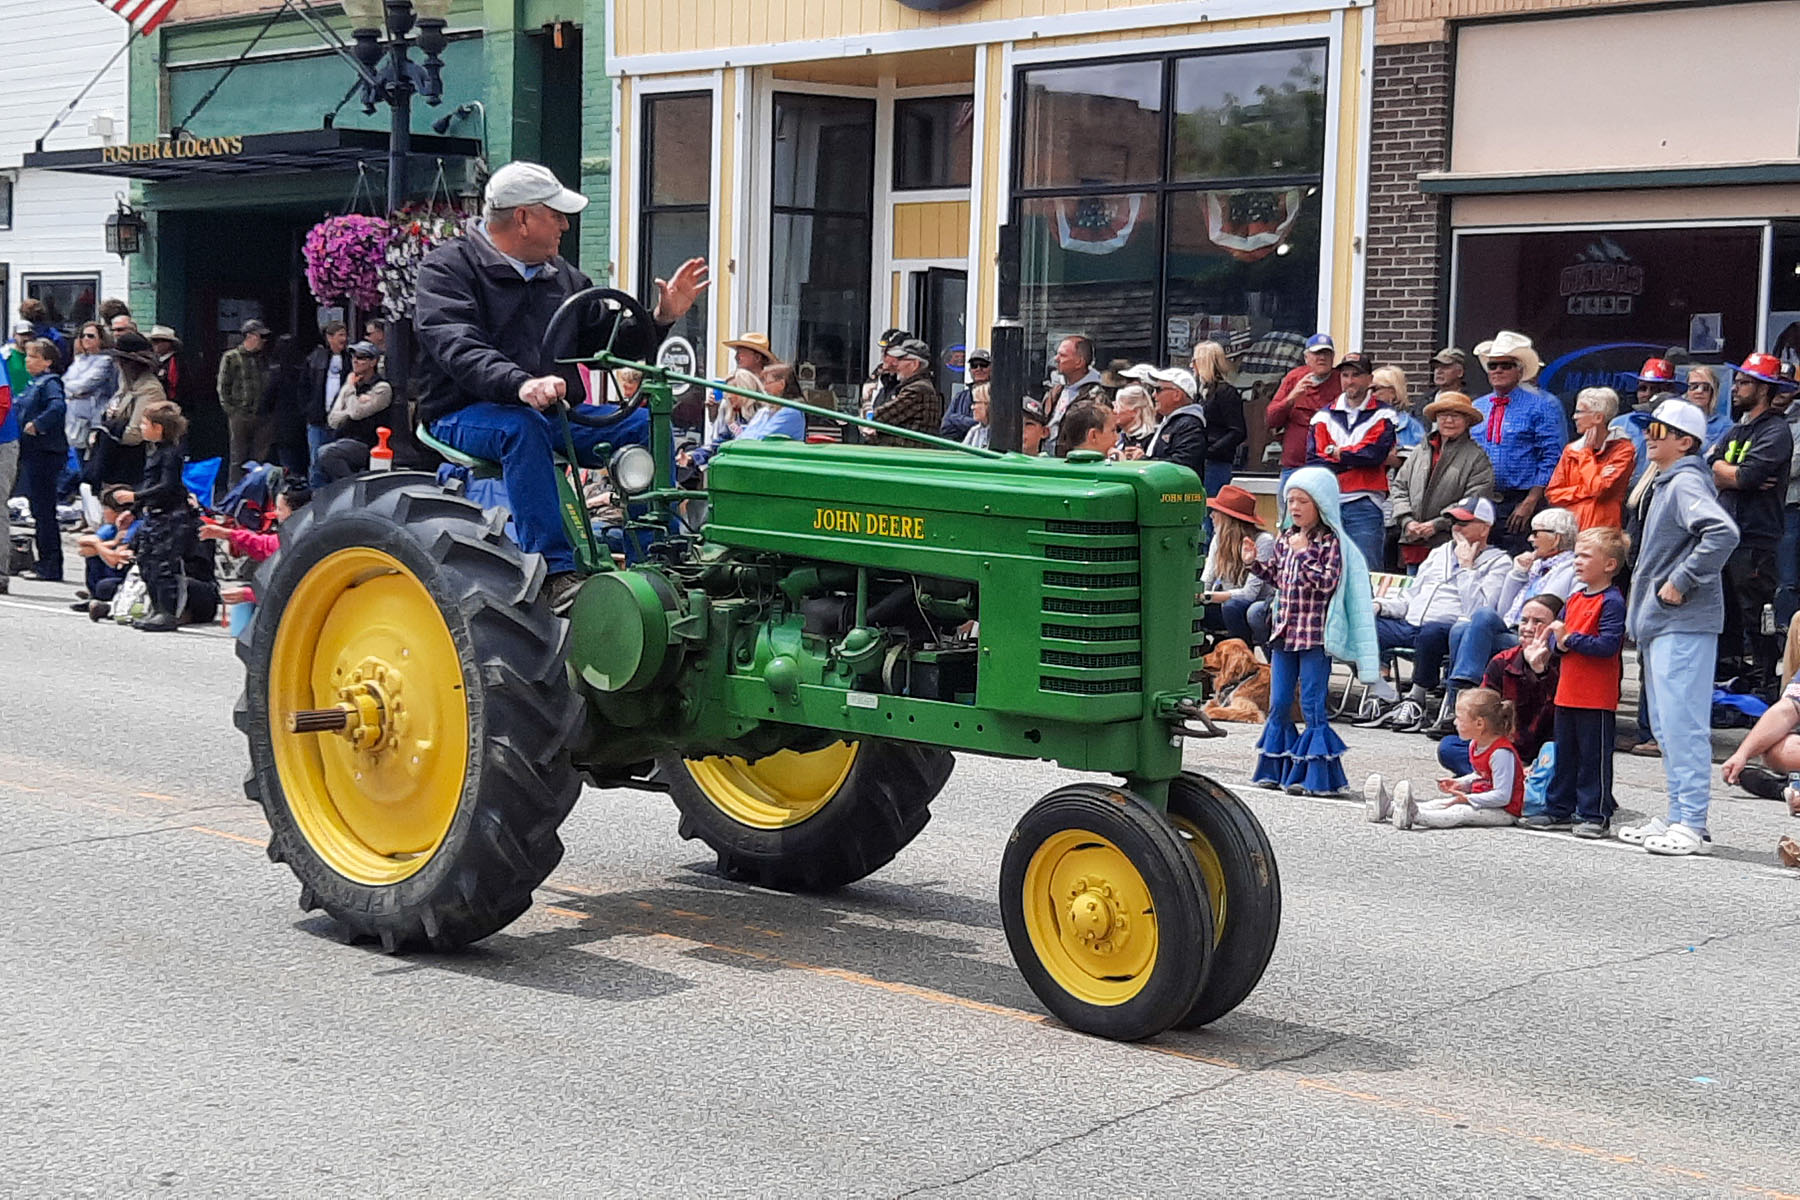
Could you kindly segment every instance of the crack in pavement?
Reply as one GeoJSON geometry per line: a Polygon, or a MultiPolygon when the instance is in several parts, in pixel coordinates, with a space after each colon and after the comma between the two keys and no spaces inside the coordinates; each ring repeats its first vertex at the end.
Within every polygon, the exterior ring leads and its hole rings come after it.
{"type": "Polygon", "coordinates": [[[1048,1152],[1077,1142],[1129,1120],[1208,1093],[1217,1092],[1257,1071],[1241,1070],[1206,1086],[1187,1090],[1099,1122],[1084,1130],[1067,1135],[1007,1159],[992,1163],[958,1178],[919,1186],[897,1195],[893,1200],[900,1200],[963,1185],[1000,1170],[1027,1162],[1048,1152]]]}
{"type": "Polygon", "coordinates": [[[171,832],[190,832],[194,827],[189,823],[110,835],[100,835],[60,842],[5,849],[0,851],[0,857],[16,856],[45,850],[132,839],[171,832]]]}

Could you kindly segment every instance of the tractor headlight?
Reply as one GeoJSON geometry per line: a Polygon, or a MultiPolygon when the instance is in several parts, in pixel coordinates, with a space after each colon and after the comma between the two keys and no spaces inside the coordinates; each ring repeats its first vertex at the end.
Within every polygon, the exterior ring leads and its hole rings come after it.
{"type": "Polygon", "coordinates": [[[635,496],[650,491],[655,483],[656,468],[653,454],[646,448],[634,445],[625,447],[616,452],[609,463],[608,470],[617,490],[627,496],[635,496]]]}

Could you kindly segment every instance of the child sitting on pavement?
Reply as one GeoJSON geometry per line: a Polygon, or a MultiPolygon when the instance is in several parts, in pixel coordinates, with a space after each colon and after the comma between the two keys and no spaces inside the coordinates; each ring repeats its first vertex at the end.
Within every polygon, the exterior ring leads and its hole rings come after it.
{"type": "Polygon", "coordinates": [[[85,561],[85,589],[77,593],[78,599],[69,606],[74,611],[88,613],[92,619],[98,620],[107,615],[106,611],[95,614],[95,607],[105,610],[129,570],[131,555],[129,543],[135,524],[135,513],[130,505],[121,503],[117,494],[122,489],[114,485],[103,490],[100,500],[102,522],[94,532],[79,536],[77,544],[78,553],[85,561]]]}
{"type": "Polygon", "coordinates": [[[1515,721],[1514,705],[1495,691],[1486,687],[1467,690],[1458,696],[1455,711],[1456,733],[1468,743],[1471,772],[1457,777],[1438,780],[1440,797],[1422,802],[1414,800],[1410,780],[1399,780],[1390,793],[1380,773],[1370,776],[1364,787],[1366,817],[1373,824],[1392,818],[1396,829],[1508,826],[1523,812],[1525,765],[1511,739],[1515,721]]]}
{"type": "Polygon", "coordinates": [[[1576,588],[1567,599],[1561,618],[1552,623],[1545,637],[1561,663],[1554,722],[1556,766],[1548,789],[1545,811],[1522,819],[1521,826],[1541,830],[1569,828],[1575,837],[1592,840],[1605,838],[1616,806],[1613,790],[1616,709],[1619,703],[1626,615],[1625,600],[1612,582],[1624,564],[1628,542],[1621,529],[1598,526],[1581,532],[1576,540],[1576,588]]]}

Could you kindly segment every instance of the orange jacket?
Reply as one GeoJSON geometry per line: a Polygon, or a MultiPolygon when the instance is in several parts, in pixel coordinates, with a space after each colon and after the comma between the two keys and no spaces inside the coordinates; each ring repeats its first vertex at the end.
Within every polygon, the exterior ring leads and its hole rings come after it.
{"type": "Polygon", "coordinates": [[[1611,432],[1597,453],[1589,448],[1584,437],[1565,447],[1545,491],[1546,500],[1552,505],[1566,509],[1576,517],[1579,529],[1598,527],[1623,527],[1623,508],[1636,460],[1636,452],[1627,436],[1611,432]]]}

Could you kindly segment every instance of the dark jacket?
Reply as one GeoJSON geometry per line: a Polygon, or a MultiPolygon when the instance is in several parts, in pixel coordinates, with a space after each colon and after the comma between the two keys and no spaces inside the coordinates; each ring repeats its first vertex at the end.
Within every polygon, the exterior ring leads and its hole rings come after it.
{"type": "Polygon", "coordinates": [[[35,377],[22,396],[15,401],[13,412],[20,434],[20,454],[53,457],[66,455],[68,447],[65,431],[66,397],[61,377],[50,372],[35,377]],[[36,435],[26,432],[26,425],[35,425],[36,435]]]}
{"type": "MultiPolygon", "coordinates": [[[[876,407],[872,415],[875,420],[906,429],[929,434],[938,433],[943,417],[943,400],[927,372],[922,372],[898,386],[890,399],[876,407]]],[[[902,447],[921,447],[921,443],[891,435],[876,434],[871,440],[873,444],[902,447]]]]}
{"type": "MultiPolygon", "coordinates": [[[[299,401],[305,424],[321,428],[326,427],[329,404],[336,397],[325,395],[331,352],[327,346],[319,345],[310,352],[301,371],[299,401]]],[[[339,386],[350,377],[352,369],[351,357],[347,347],[339,356],[341,366],[339,386]]]]}
{"type": "Polygon", "coordinates": [[[1150,458],[1174,462],[1188,467],[1198,476],[1203,476],[1206,459],[1207,428],[1204,408],[1198,404],[1189,404],[1176,409],[1162,419],[1146,453],[1150,458]]]}
{"type": "Polygon", "coordinates": [[[148,513],[175,511],[186,506],[187,491],[182,474],[184,462],[184,446],[178,443],[161,442],[152,445],[146,458],[143,478],[135,492],[135,502],[140,511],[148,513]]]}
{"type": "Polygon", "coordinates": [[[1738,467],[1737,487],[1720,489],[1719,503],[1740,529],[1740,547],[1766,549],[1778,545],[1784,532],[1784,507],[1794,439],[1784,415],[1771,409],[1753,421],[1735,423],[1708,456],[1708,464],[1724,461],[1738,467]]]}
{"type": "Polygon", "coordinates": [[[940,436],[960,441],[976,423],[973,413],[972,387],[966,385],[957,391],[948,406],[938,431],[940,436]]]}
{"type": "Polygon", "coordinates": [[[1493,690],[1514,703],[1517,727],[1512,739],[1524,764],[1529,767],[1543,746],[1553,738],[1555,699],[1560,673],[1560,657],[1552,654],[1542,675],[1535,673],[1525,660],[1523,646],[1516,646],[1493,655],[1485,671],[1481,686],[1493,690]]]}
{"type": "Polygon", "coordinates": [[[418,276],[415,327],[417,337],[421,420],[428,423],[477,402],[520,405],[519,388],[532,377],[562,375],[573,398],[582,395],[579,373],[573,365],[559,365],[543,353],[542,339],[553,315],[567,297],[592,285],[588,277],[559,256],[552,256],[529,282],[494,246],[479,228],[432,251],[421,263],[418,276]]]}
{"type": "Polygon", "coordinates": [[[265,351],[251,351],[241,345],[226,352],[220,363],[217,381],[217,388],[220,404],[228,414],[241,417],[258,415],[262,410],[269,376],[269,363],[265,351]]]}
{"type": "Polygon", "coordinates": [[[1209,387],[1203,403],[1206,426],[1206,461],[1234,465],[1238,449],[1247,441],[1247,429],[1243,397],[1234,386],[1222,380],[1209,387]]]}

